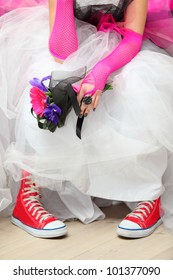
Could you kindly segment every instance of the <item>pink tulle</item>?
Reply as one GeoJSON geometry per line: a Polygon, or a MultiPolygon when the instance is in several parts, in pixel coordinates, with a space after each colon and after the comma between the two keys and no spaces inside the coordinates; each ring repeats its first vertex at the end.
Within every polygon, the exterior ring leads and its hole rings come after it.
{"type": "Polygon", "coordinates": [[[49,2],[46,0],[1,0],[0,3],[0,16],[14,9],[24,7],[30,7],[39,5],[49,2]]]}
{"type": "Polygon", "coordinates": [[[158,46],[167,50],[167,52],[173,56],[173,0],[149,0],[148,13],[146,25],[145,32],[146,37],[152,40],[158,46]]]}

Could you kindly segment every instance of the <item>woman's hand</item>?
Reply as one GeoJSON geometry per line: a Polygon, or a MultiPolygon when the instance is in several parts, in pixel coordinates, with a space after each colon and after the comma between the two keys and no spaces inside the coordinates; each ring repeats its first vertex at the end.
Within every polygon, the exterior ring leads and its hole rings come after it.
{"type": "Polygon", "coordinates": [[[95,110],[97,107],[99,103],[100,97],[102,93],[102,91],[100,90],[95,90],[97,91],[93,94],[92,92],[92,95],[88,93],[88,94],[85,93],[90,92],[94,89],[94,85],[86,83],[82,83],[79,94],[78,94],[77,98],[80,105],[81,111],[80,116],[82,117],[84,114],[85,118],[91,110],[95,110]],[[84,97],[91,97],[91,103],[87,105],[82,101],[84,97]]]}

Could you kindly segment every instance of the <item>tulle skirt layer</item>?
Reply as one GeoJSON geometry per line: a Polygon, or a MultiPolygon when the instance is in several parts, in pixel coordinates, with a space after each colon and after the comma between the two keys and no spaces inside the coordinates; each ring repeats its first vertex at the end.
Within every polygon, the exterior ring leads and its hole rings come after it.
{"type": "Polygon", "coordinates": [[[6,208],[11,202],[12,201],[11,192],[10,188],[7,187],[7,177],[4,168],[3,164],[5,155],[5,151],[10,142],[9,123],[8,119],[6,117],[3,113],[1,109],[0,112],[1,127],[0,134],[0,212],[6,208]]]}
{"type": "Polygon", "coordinates": [[[0,16],[12,10],[19,8],[27,7],[31,7],[40,5],[47,4],[48,0],[1,0],[0,3],[0,16]]]}
{"type": "MultiPolygon", "coordinates": [[[[113,31],[108,33],[98,32],[95,27],[77,20],[76,22],[79,41],[79,49],[66,60],[63,65],[56,64],[48,52],[47,43],[49,34],[48,25],[48,12],[46,7],[37,7],[13,12],[4,16],[1,22],[1,35],[0,42],[2,50],[1,57],[2,88],[3,96],[0,106],[3,113],[10,119],[9,123],[10,135],[8,139],[11,143],[8,148],[5,157],[5,170],[18,183],[21,179],[21,171],[24,169],[32,173],[45,194],[44,203],[52,211],[58,213],[62,219],[77,218],[86,223],[105,217],[92,197],[105,198],[104,203],[114,200],[125,201],[135,201],[149,199],[154,199],[161,195],[163,196],[163,206],[166,211],[167,221],[173,226],[170,216],[173,211],[171,203],[166,207],[173,190],[171,174],[172,167],[173,135],[173,115],[172,111],[173,101],[172,75],[173,67],[173,59],[164,51],[160,49],[148,40],[144,41],[141,52],[127,65],[122,69],[111,75],[110,80],[113,84],[113,89],[103,93],[99,106],[95,112],[91,112],[85,120],[83,127],[81,141],[75,134],[76,117],[73,111],[68,115],[65,126],[52,133],[38,128],[37,123],[30,111],[31,107],[29,96],[30,87],[28,81],[34,77],[41,78],[50,74],[53,70],[57,70],[57,76],[63,78],[85,66],[89,70],[102,58],[110,52],[121,39],[119,34],[113,31]],[[16,119],[15,125],[11,125],[12,119],[16,119]]],[[[13,189],[18,186],[11,184],[9,188],[13,189]]]]}
{"type": "Polygon", "coordinates": [[[4,157],[3,159],[4,154],[4,150],[1,143],[0,144],[0,211],[1,211],[7,207],[11,202],[12,198],[11,197],[10,191],[11,190],[7,189],[7,181],[5,172],[3,167],[3,163],[4,157]]]}

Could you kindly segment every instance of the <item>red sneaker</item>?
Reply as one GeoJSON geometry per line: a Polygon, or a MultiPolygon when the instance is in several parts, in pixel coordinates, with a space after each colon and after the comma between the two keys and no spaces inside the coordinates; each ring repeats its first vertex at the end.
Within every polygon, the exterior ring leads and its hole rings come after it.
{"type": "Polygon", "coordinates": [[[162,222],[160,211],[160,198],[156,199],[158,200],[150,201],[146,201],[138,203],[138,205],[134,210],[134,211],[127,215],[124,219],[119,225],[117,229],[117,232],[119,236],[121,236],[129,238],[138,238],[145,237],[151,234],[162,222]]]}
{"type": "Polygon", "coordinates": [[[46,238],[50,238],[62,236],[66,234],[67,230],[66,225],[51,214],[45,210],[40,202],[39,188],[33,183],[30,174],[24,171],[25,176],[30,176],[22,180],[15,207],[13,211],[13,214],[11,219],[12,223],[21,228],[32,235],[36,237],[46,238]]]}

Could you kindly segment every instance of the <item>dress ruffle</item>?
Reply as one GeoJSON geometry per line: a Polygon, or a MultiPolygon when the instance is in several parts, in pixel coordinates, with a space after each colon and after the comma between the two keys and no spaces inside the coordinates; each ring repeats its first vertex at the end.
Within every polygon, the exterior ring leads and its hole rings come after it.
{"type": "Polygon", "coordinates": [[[7,187],[7,176],[4,169],[3,163],[4,161],[5,151],[8,146],[10,142],[9,122],[9,121],[3,113],[1,109],[0,112],[1,127],[0,134],[0,212],[8,207],[12,201],[11,191],[10,188],[7,187]]]}
{"type": "Polygon", "coordinates": [[[12,10],[19,8],[27,7],[31,7],[40,5],[47,4],[48,1],[46,0],[1,0],[0,3],[0,16],[12,10]]]}

